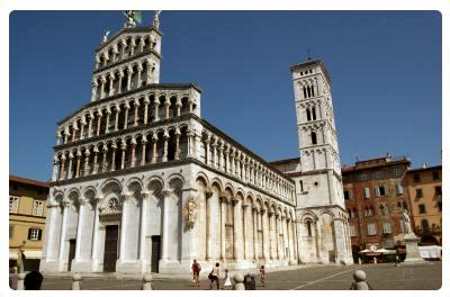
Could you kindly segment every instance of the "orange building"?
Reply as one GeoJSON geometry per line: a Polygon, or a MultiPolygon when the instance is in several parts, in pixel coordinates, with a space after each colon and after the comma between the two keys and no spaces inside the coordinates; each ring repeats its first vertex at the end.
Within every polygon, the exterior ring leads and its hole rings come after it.
{"type": "Polygon", "coordinates": [[[24,267],[25,271],[38,270],[42,252],[46,216],[47,212],[47,197],[49,189],[48,183],[29,179],[10,175],[9,180],[9,267],[18,266],[17,260],[18,260],[20,251],[22,251],[24,259],[24,267]]]}
{"type": "Polygon", "coordinates": [[[394,158],[389,156],[356,162],[353,166],[344,166],[342,170],[345,202],[350,222],[352,249],[355,261],[360,250],[374,248],[394,248],[398,242],[398,235],[402,233],[401,214],[402,210],[410,208],[407,192],[404,190],[403,179],[410,165],[410,161],[406,157],[394,158]]]}
{"type": "Polygon", "coordinates": [[[420,245],[441,245],[442,239],[441,231],[442,223],[442,165],[431,167],[426,167],[409,170],[406,175],[405,182],[410,199],[412,214],[412,220],[414,224],[414,230],[417,236],[421,237],[420,245]]]}

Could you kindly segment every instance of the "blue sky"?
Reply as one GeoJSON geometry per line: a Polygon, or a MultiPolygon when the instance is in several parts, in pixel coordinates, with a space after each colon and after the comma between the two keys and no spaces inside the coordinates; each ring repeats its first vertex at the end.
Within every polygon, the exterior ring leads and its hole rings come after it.
{"type": "MultiPolygon", "coordinates": [[[[354,163],[356,155],[361,159],[380,156],[388,152],[394,155],[407,155],[417,167],[423,162],[441,164],[442,131],[441,56],[441,15],[437,12],[324,12],[298,11],[256,12],[200,12],[162,11],[160,28],[163,33],[162,50],[161,82],[194,82],[202,88],[202,116],[219,128],[268,161],[299,156],[292,85],[289,66],[304,61],[309,48],[312,57],[323,59],[330,73],[341,157],[344,164],[354,163]]],[[[106,30],[117,31],[122,27],[124,20],[120,12],[12,12],[10,19],[10,174],[45,180],[49,179],[51,172],[52,147],[55,143],[56,122],[88,102],[90,97],[90,84],[94,61],[94,51],[106,30]]],[[[144,12],[143,25],[150,25],[153,12],[144,12]]]]}

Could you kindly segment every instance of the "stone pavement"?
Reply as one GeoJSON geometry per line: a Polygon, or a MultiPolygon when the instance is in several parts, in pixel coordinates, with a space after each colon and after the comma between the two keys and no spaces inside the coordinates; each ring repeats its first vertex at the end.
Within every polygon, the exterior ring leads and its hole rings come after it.
{"type": "MultiPolygon", "coordinates": [[[[349,288],[352,281],[352,272],[356,269],[363,269],[367,274],[369,283],[375,290],[427,290],[440,288],[442,277],[442,262],[427,262],[423,264],[402,264],[399,268],[390,263],[384,264],[353,265],[349,266],[325,265],[302,266],[280,271],[268,271],[265,289],[257,280],[257,289],[280,290],[345,290],[349,288]]],[[[100,277],[93,275],[85,277],[81,285],[82,289],[101,290],[140,290],[142,280],[131,277],[110,274],[100,277]]],[[[186,290],[199,289],[192,287],[189,275],[183,276],[154,274],[153,288],[158,290],[186,290]]],[[[55,289],[68,290],[71,286],[71,280],[67,274],[60,277],[52,276],[46,276],[42,289],[55,290],[55,289]]],[[[201,278],[201,289],[209,289],[209,282],[204,274],[201,278]]]]}

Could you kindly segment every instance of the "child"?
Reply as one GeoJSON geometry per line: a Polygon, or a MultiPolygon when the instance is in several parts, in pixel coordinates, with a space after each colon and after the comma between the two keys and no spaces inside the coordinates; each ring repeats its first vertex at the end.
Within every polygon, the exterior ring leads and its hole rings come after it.
{"type": "Polygon", "coordinates": [[[265,287],[265,278],[266,274],[264,265],[261,265],[259,272],[260,272],[260,280],[262,284],[263,287],[265,287]]]}

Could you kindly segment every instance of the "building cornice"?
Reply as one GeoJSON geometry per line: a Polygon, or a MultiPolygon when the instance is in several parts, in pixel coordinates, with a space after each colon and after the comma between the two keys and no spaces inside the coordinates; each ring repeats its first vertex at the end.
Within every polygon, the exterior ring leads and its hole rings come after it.
{"type": "Polygon", "coordinates": [[[153,27],[140,27],[128,28],[124,28],[117,32],[110,38],[105,42],[104,42],[94,50],[96,53],[100,51],[106,47],[119,37],[121,35],[127,33],[149,33],[153,31],[162,37],[162,33],[158,30],[152,26],[153,27]]]}
{"type": "Polygon", "coordinates": [[[162,83],[157,84],[149,84],[140,88],[138,88],[119,94],[108,97],[104,99],[93,101],[89,103],[84,105],[76,111],[67,116],[63,119],[57,122],[58,126],[61,125],[72,118],[77,114],[89,108],[106,103],[111,102],[119,98],[128,97],[140,92],[148,90],[167,89],[176,90],[180,90],[192,88],[196,90],[201,93],[203,91],[199,87],[192,83],[162,83]]]}
{"type": "Polygon", "coordinates": [[[109,69],[117,67],[121,65],[126,64],[132,61],[137,60],[143,57],[147,56],[151,56],[151,54],[154,54],[158,59],[162,59],[159,53],[152,49],[149,49],[137,55],[134,55],[125,59],[119,61],[115,63],[110,64],[106,66],[95,69],[93,72],[94,75],[100,73],[109,69]]]}

